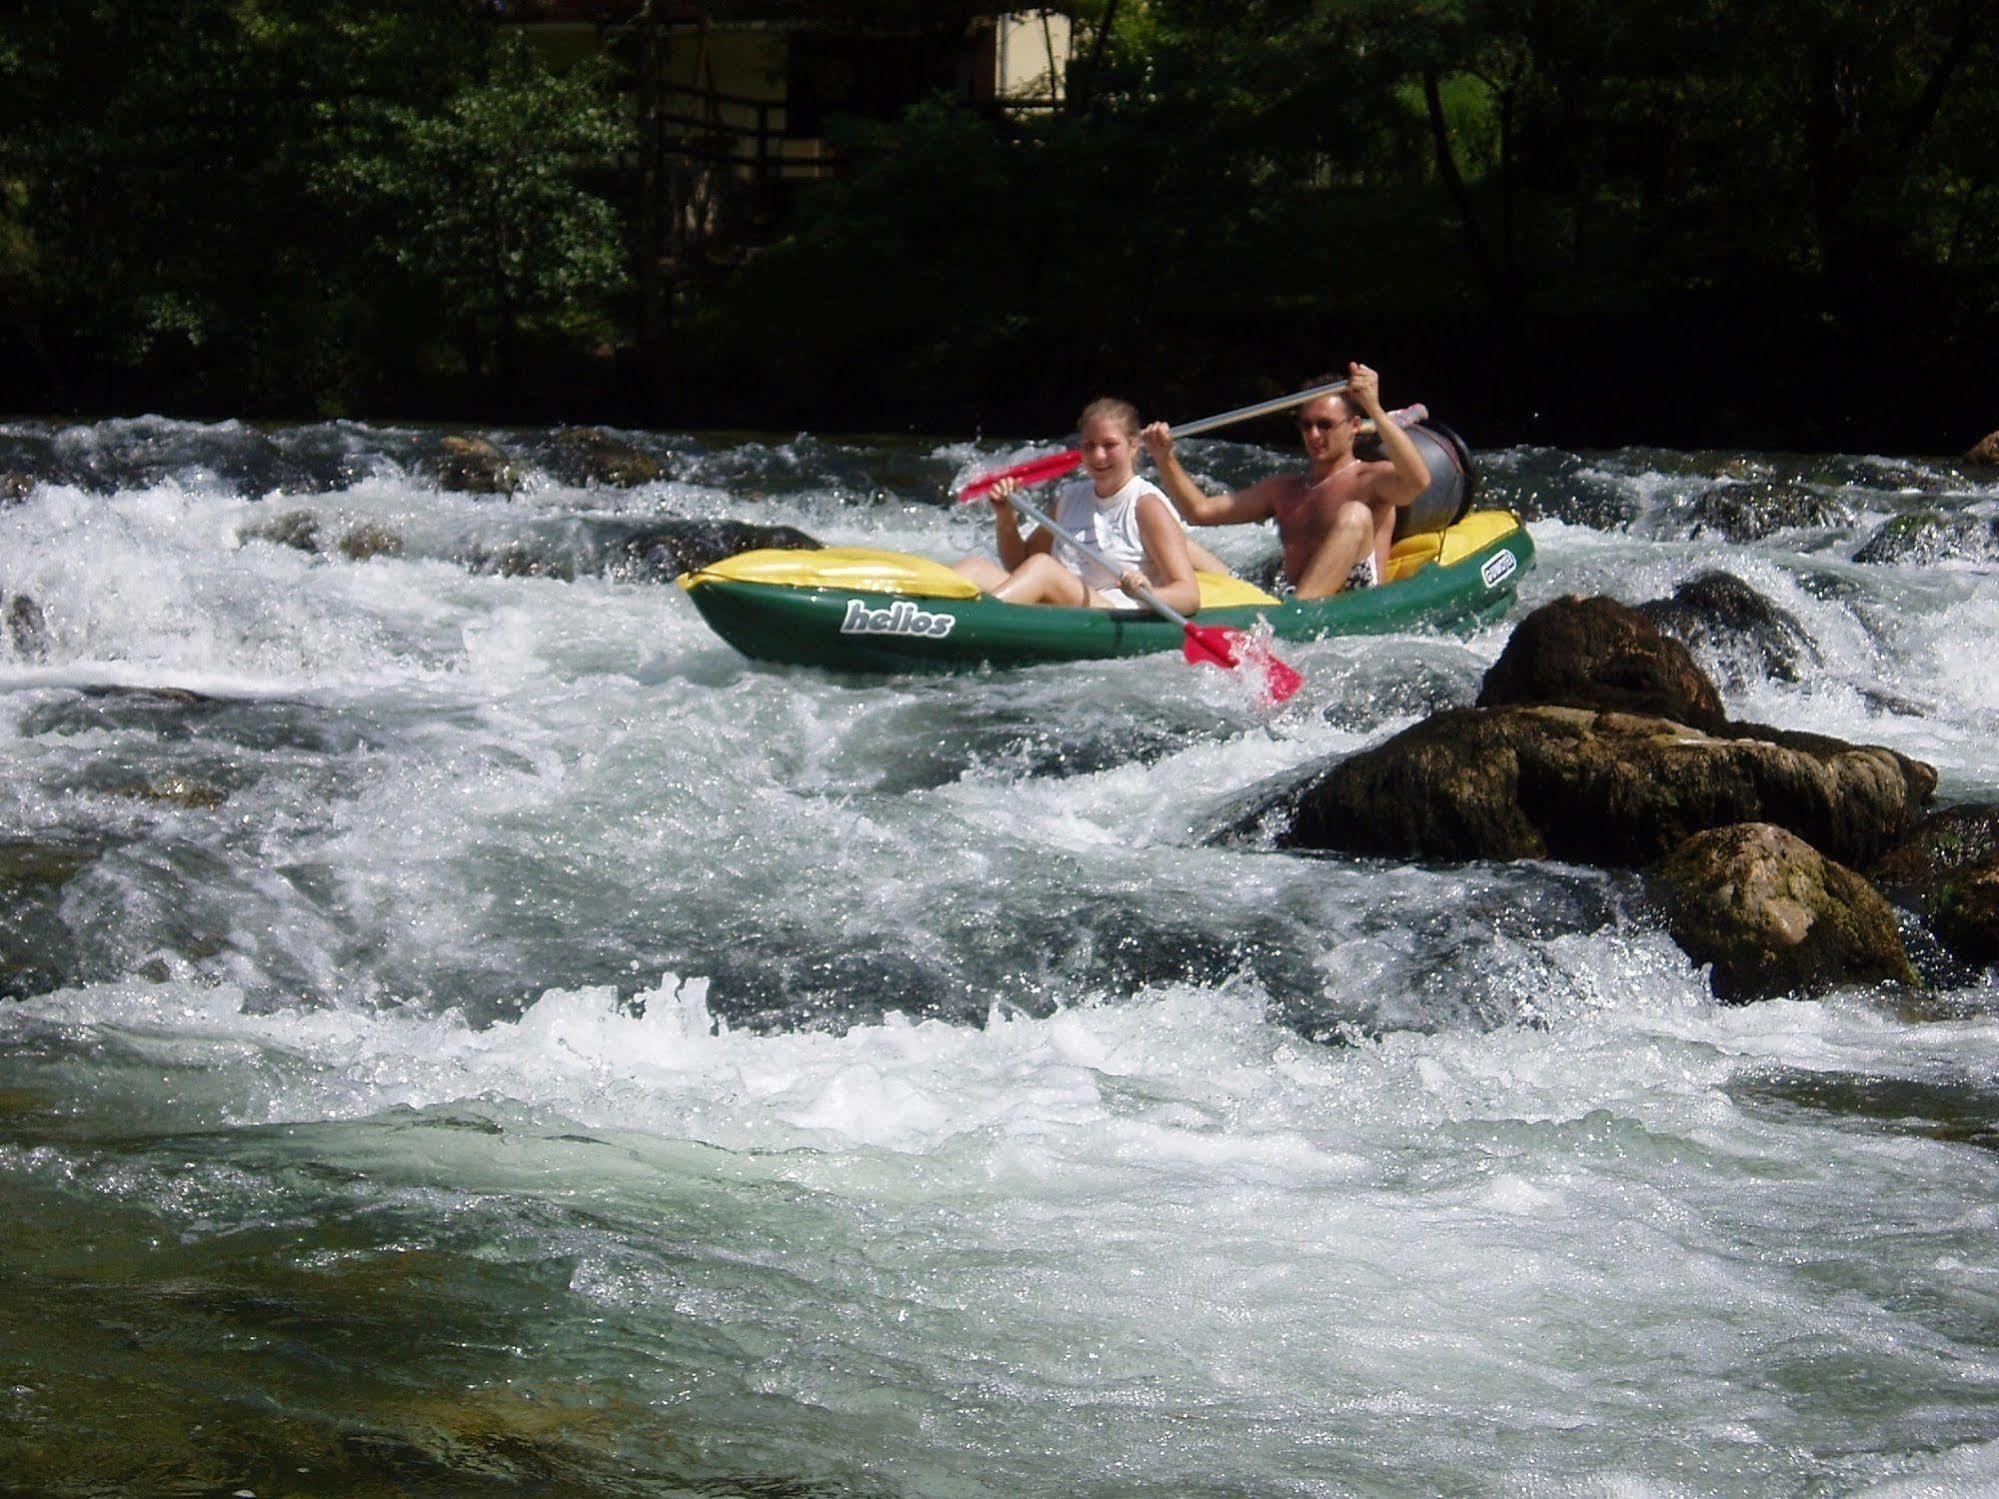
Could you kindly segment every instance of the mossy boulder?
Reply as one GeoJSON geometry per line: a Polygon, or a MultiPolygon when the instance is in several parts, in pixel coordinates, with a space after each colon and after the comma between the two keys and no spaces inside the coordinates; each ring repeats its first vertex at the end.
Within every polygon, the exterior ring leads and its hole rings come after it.
{"type": "Polygon", "coordinates": [[[1850,745],[1827,737],[1737,726],[1712,734],[1663,717],[1554,705],[1449,710],[1413,726],[1384,743],[1314,771],[1297,783],[1262,789],[1223,815],[1223,839],[1269,841],[1282,848],[1434,860],[1552,858],[1597,865],[1635,867],[1652,864],[1697,832],[1749,821],[1774,822],[1844,862],[1863,866],[1904,836],[1935,789],[1935,770],[1886,748],[1850,745]]]}
{"type": "Polygon", "coordinates": [[[1483,707],[1548,704],[1663,717],[1699,729],[1718,729],[1726,720],[1719,692],[1684,644],[1666,635],[1644,614],[1612,598],[1567,596],[1537,608],[1520,622],[1495,664],[1487,671],[1477,703],[1483,707]]]}
{"type": "Polygon", "coordinates": [[[1868,872],[1886,894],[1918,913],[1942,943],[1960,960],[1978,966],[1999,963],[1999,805],[1967,805],[1937,810],[1917,825],[1906,839],[1883,856],[1868,872]]]}
{"type": "Polygon", "coordinates": [[[319,538],[320,523],[316,514],[310,510],[297,509],[261,518],[238,529],[238,541],[242,544],[259,541],[290,548],[315,555],[320,551],[319,538]]]}
{"type": "Polygon", "coordinates": [[[1844,984],[1916,983],[1891,906],[1864,878],[1781,827],[1761,822],[1710,828],[1687,839],[1647,875],[1647,888],[1665,909],[1669,933],[1690,957],[1711,967],[1711,982],[1717,998],[1738,1002],[1789,994],[1810,995],[1844,984]]]}
{"type": "Polygon", "coordinates": [[[1983,516],[1926,509],[1899,514],[1882,524],[1854,554],[1854,561],[1866,564],[1931,566],[1943,561],[1999,561],[1999,522],[1983,516]]]}
{"type": "Polygon", "coordinates": [[[454,434],[443,438],[438,452],[429,460],[428,469],[442,489],[459,493],[511,495],[520,485],[520,473],[507,455],[487,439],[454,434]]]}
{"type": "Polygon", "coordinates": [[[1724,481],[1701,492],[1691,503],[1692,537],[1715,534],[1737,544],[1757,541],[1782,530],[1823,528],[1844,525],[1852,519],[1852,511],[1841,502],[1808,485],[1796,481],[1766,480],[1752,482],[1724,481]]]}
{"type": "Polygon", "coordinates": [[[1713,665],[1734,685],[1765,678],[1789,682],[1801,681],[1807,670],[1823,665],[1821,653],[1801,623],[1744,581],[1725,571],[1704,572],[1678,586],[1669,598],[1640,604],[1636,609],[1668,635],[1686,645],[1703,662],[1713,665]]]}
{"type": "Polygon", "coordinates": [[[654,482],[662,477],[662,468],[654,458],[629,442],[594,428],[569,428],[555,434],[550,446],[549,465],[563,481],[580,485],[628,488],[654,482]]]}

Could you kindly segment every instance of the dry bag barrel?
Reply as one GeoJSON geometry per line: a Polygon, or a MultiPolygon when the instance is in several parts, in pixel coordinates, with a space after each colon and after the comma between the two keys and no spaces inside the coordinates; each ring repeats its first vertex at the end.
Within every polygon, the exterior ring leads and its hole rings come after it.
{"type": "MultiPolygon", "coordinates": [[[[1475,484],[1469,449],[1452,429],[1428,418],[1404,428],[1424,460],[1430,475],[1430,483],[1409,505],[1398,510],[1394,536],[1397,541],[1405,537],[1443,531],[1462,518],[1470,510],[1475,484]]],[[[1369,434],[1356,443],[1355,453],[1365,461],[1380,461],[1389,458],[1377,434],[1369,434]]]]}

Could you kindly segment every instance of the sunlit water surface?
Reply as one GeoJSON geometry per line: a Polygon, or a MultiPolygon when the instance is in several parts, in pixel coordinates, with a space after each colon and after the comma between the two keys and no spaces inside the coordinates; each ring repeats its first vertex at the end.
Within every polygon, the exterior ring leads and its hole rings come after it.
{"type": "MultiPolygon", "coordinates": [[[[442,493],[427,468],[438,434],[348,425],[272,430],[151,422],[0,425],[0,468],[30,481],[0,513],[0,597],[34,601],[0,633],[0,1272],[0,1490],[39,1493],[1005,1495],[1986,1493],[1999,1485],[1999,984],[1719,1009],[1626,875],[1553,865],[1416,868],[1213,845],[1214,820],[1246,789],[1473,699],[1509,628],[1286,647],[1308,686],[1275,717],[1230,677],[1165,658],[949,678],[851,680],[750,664],[716,638],[632,539],[670,517],[793,525],[824,541],[956,556],[983,538],[942,500],[954,476],[1027,451],[984,445],[626,434],[663,472],[631,490],[562,482],[548,433],[492,433],[524,475],[512,497],[442,493]]],[[[1571,591],[1646,601],[1721,566],[1794,618],[1815,658],[1786,677],[1707,648],[1735,715],[1887,744],[1938,766],[1946,800],[1999,799],[1999,576],[1985,551],[1999,488],[1947,462],[1520,449],[1488,455],[1488,495],[1530,515],[1540,554],[1522,608],[1571,591]],[[1822,501],[1799,522],[1741,540],[1714,530],[1717,485],[1822,501]],[[1957,527],[1943,556],[1855,561],[1888,524],[1923,510],[1957,527]]],[[[1192,456],[1217,485],[1272,471],[1282,453],[1212,442],[1192,456]]],[[[1218,547],[1247,566],[1272,548],[1251,532],[1218,547]]]]}

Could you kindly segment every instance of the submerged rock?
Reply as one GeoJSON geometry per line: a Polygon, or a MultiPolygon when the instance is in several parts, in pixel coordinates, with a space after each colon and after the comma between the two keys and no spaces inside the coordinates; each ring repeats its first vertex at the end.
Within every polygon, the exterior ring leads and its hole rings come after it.
{"type": "Polygon", "coordinates": [[[665,521],[628,537],[621,547],[627,570],[639,576],[667,580],[746,550],[762,548],[820,549],[822,542],[792,527],[763,525],[730,520],[687,520],[665,521]]]}
{"type": "Polygon", "coordinates": [[[1889,896],[1918,913],[1949,951],[1960,960],[1978,966],[1999,962],[1999,805],[1968,805],[1942,809],[1931,814],[1868,872],[1889,896]]]}
{"type": "Polygon", "coordinates": [[[1694,960],[1711,965],[1711,983],[1718,998],[1738,1002],[1786,994],[1812,994],[1845,983],[1915,982],[1892,908],[1862,877],[1779,826],[1757,822],[1708,829],[1687,839],[1647,876],[1647,887],[1666,909],[1669,933],[1694,960]]]}
{"type": "Polygon", "coordinates": [[[350,560],[365,561],[378,557],[399,558],[404,555],[405,545],[401,536],[385,527],[372,522],[360,522],[351,527],[341,538],[338,545],[341,553],[350,560]]]}
{"type": "Polygon", "coordinates": [[[17,655],[24,659],[39,659],[47,655],[50,643],[50,636],[43,611],[33,597],[25,594],[17,594],[5,600],[4,619],[7,635],[17,655]]]}
{"type": "Polygon", "coordinates": [[[117,788],[116,794],[139,800],[179,807],[190,810],[211,810],[224,804],[229,794],[220,787],[174,772],[168,772],[150,777],[142,783],[117,788]]]}
{"type": "Polygon", "coordinates": [[[312,511],[301,509],[282,513],[239,528],[237,535],[240,545],[259,540],[316,555],[319,551],[319,519],[312,511]]]}
{"type": "Polygon", "coordinates": [[[1999,520],[1972,514],[1946,514],[1933,510],[1922,510],[1899,515],[1882,524],[1856,552],[1853,561],[1869,564],[1906,564],[1929,565],[1952,560],[1975,561],[1999,560],[1999,520]]]}
{"type": "Polygon", "coordinates": [[[574,581],[577,567],[570,560],[529,546],[516,539],[495,552],[477,548],[464,558],[465,565],[471,572],[513,578],[552,578],[567,582],[574,581]]]}
{"type": "Polygon", "coordinates": [[[595,428],[571,428],[556,433],[551,444],[551,466],[563,481],[583,486],[634,487],[661,479],[663,470],[655,459],[635,446],[595,428]]]}
{"type": "Polygon", "coordinates": [[[1539,705],[1460,709],[1438,714],[1382,744],[1317,771],[1304,782],[1256,797],[1227,820],[1225,837],[1269,838],[1279,847],[1438,860],[1552,858],[1609,866],[1642,866],[1662,857],[1697,832],[1740,822],[1774,822],[1845,862],[1863,865],[1903,836],[1935,788],[1935,771],[1885,748],[1849,745],[1825,737],[1743,727],[1712,735],[1663,717],[1539,705]]]}
{"type": "Polygon", "coordinates": [[[12,471],[0,472],[0,508],[24,501],[35,486],[35,480],[27,475],[12,471]]]}
{"type": "Polygon", "coordinates": [[[1759,482],[1724,481],[1701,492],[1690,506],[1693,538],[1713,532],[1735,543],[1753,542],[1782,530],[1831,527],[1847,524],[1853,517],[1849,507],[1798,481],[1767,480],[1759,482]]]}
{"type": "Polygon", "coordinates": [[[1650,618],[1612,598],[1567,596],[1540,607],[1521,621],[1485,679],[1477,704],[1483,707],[1536,704],[1558,704],[1664,717],[1697,728],[1719,728],[1726,720],[1719,694],[1684,644],[1665,635],[1650,618]]]}
{"type": "Polygon", "coordinates": [[[1644,508],[1636,488],[1590,466],[1576,455],[1540,450],[1528,455],[1481,463],[1479,501],[1481,508],[1511,509],[1525,521],[1552,520],[1602,531],[1627,529],[1644,508]]]}
{"type": "Polygon", "coordinates": [[[94,860],[98,851],[65,843],[28,839],[0,840],[0,890],[13,894],[29,888],[59,889],[94,860]]]}
{"type": "Polygon", "coordinates": [[[517,469],[503,452],[485,438],[450,435],[442,439],[441,450],[426,465],[442,489],[461,493],[510,495],[519,487],[520,477],[517,469]]]}
{"type": "Polygon", "coordinates": [[[1737,686],[1755,677],[1797,683],[1806,669],[1824,665],[1819,650],[1799,621],[1733,574],[1712,570],[1680,584],[1668,599],[1639,604],[1637,611],[1716,666],[1737,686]]]}
{"type": "Polygon", "coordinates": [[[102,849],[69,842],[23,838],[0,840],[0,996],[17,997],[44,992],[65,982],[74,971],[76,947],[60,915],[59,904],[64,887],[95,861],[102,849]]]}

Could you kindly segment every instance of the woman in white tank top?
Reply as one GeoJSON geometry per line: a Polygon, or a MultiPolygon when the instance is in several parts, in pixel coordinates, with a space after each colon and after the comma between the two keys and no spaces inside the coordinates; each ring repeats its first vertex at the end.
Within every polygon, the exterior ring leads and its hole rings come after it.
{"type": "Polygon", "coordinates": [[[1147,589],[1180,613],[1192,615],[1199,607],[1199,587],[1181,520],[1160,489],[1132,473],[1137,451],[1138,414],[1127,402],[1101,399],[1085,409],[1080,424],[1080,448],[1087,477],[1065,485],[1058,491],[1052,519],[1095,548],[1119,570],[1111,573],[1038,526],[1024,536],[1010,498],[1019,486],[1014,480],[1001,481],[988,494],[994,509],[1000,566],[983,556],[965,557],[954,568],[988,593],[1005,601],[1119,608],[1141,607],[1138,590],[1147,589]]]}

